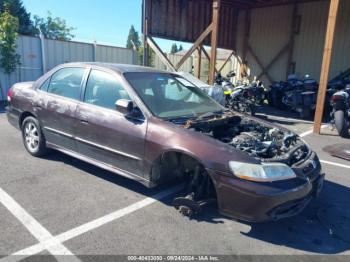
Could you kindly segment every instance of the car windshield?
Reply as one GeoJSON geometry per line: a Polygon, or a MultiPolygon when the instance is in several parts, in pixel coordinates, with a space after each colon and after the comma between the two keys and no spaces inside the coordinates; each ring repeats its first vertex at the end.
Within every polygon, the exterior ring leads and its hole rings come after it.
{"type": "Polygon", "coordinates": [[[224,108],[208,96],[198,88],[180,76],[175,76],[171,74],[163,73],[136,73],[125,73],[124,76],[153,114],[161,118],[197,117],[208,113],[221,112],[224,108]]]}

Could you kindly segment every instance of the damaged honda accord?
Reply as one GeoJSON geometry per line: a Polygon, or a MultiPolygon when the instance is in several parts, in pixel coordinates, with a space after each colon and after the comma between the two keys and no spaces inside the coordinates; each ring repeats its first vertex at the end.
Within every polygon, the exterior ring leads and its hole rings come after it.
{"type": "Polygon", "coordinates": [[[42,156],[50,148],[67,154],[110,171],[137,180],[150,188],[174,180],[185,181],[186,191],[181,197],[174,198],[173,205],[183,214],[189,216],[201,212],[204,206],[210,203],[216,203],[221,214],[245,221],[258,222],[274,220],[296,215],[321,191],[324,177],[318,157],[299,136],[288,130],[256,118],[246,116],[224,108],[187,80],[178,75],[145,67],[127,65],[96,63],[70,63],[56,67],[34,82],[17,83],[8,91],[8,101],[7,114],[9,122],[21,130],[25,148],[32,156],[42,156]]]}

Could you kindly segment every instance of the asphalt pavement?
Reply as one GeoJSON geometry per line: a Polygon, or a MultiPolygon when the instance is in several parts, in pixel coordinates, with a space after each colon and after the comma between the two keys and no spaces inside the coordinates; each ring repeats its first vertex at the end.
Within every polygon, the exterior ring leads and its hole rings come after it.
{"type": "Polygon", "coordinates": [[[303,138],[319,154],[326,177],[324,188],[319,198],[313,200],[305,210],[297,216],[279,221],[260,224],[245,223],[221,216],[214,207],[210,207],[201,215],[192,219],[181,216],[172,206],[171,202],[178,189],[175,184],[153,189],[148,189],[137,183],[57,152],[53,152],[44,158],[32,158],[24,149],[19,131],[8,124],[5,114],[0,114],[0,197],[5,200],[0,206],[0,256],[4,256],[1,261],[12,258],[11,254],[20,254],[29,257],[39,254],[70,254],[71,259],[79,261],[89,260],[83,255],[175,255],[194,254],[210,255],[303,255],[307,254],[330,255],[350,255],[350,162],[332,157],[322,150],[325,145],[337,143],[350,143],[349,139],[343,139],[336,135],[330,126],[324,126],[322,136],[310,134],[311,122],[276,115],[268,116],[261,113],[258,116],[288,127],[300,134],[304,134],[303,138]]]}

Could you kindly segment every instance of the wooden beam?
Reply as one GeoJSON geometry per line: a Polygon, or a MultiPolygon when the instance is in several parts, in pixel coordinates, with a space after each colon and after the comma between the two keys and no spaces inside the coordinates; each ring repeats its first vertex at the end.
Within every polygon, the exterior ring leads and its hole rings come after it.
{"type": "Polygon", "coordinates": [[[320,134],[322,118],[323,114],[325,98],[328,82],[329,71],[331,59],[333,45],[334,39],[334,34],[336,23],[339,4],[339,0],[331,0],[330,5],[327,26],[325,44],[324,48],[322,65],[321,70],[320,82],[318,92],[316,110],[315,115],[313,133],[320,134]]]}
{"type": "MultiPolygon", "coordinates": [[[[248,42],[247,48],[248,50],[256,61],[259,66],[262,70],[264,70],[264,66],[260,59],[259,58],[254,52],[251,47],[249,43],[248,42]]],[[[268,72],[265,73],[265,74],[268,79],[271,83],[274,82],[274,79],[270,76],[268,72]]]]}
{"type": "Polygon", "coordinates": [[[148,36],[147,41],[148,44],[153,50],[156,54],[162,61],[166,66],[174,71],[177,71],[173,64],[170,61],[167,57],[162,51],[161,49],[153,39],[151,36],[148,36]]]}
{"type": "Polygon", "coordinates": [[[210,61],[210,56],[203,46],[201,46],[201,49],[204,54],[209,61],[210,61]]]}
{"type": "Polygon", "coordinates": [[[219,17],[220,13],[220,1],[222,0],[213,0],[213,8],[212,23],[213,29],[212,27],[211,38],[211,55],[209,71],[209,84],[211,85],[214,83],[216,67],[217,50],[218,38],[219,17]]]}
{"type": "Polygon", "coordinates": [[[271,61],[268,65],[263,68],[261,73],[259,74],[258,78],[259,80],[262,76],[267,74],[268,72],[268,71],[283,54],[287,52],[291,44],[291,42],[288,42],[276,55],[271,61]]]}
{"type": "Polygon", "coordinates": [[[148,27],[147,8],[149,8],[148,4],[149,5],[150,4],[148,0],[143,0],[142,3],[142,19],[143,27],[142,25],[143,31],[143,60],[142,62],[144,67],[149,65],[148,57],[148,53],[149,53],[147,41],[148,35],[148,27]]]}
{"type": "Polygon", "coordinates": [[[177,71],[182,65],[202,43],[207,36],[208,36],[211,31],[212,33],[213,23],[211,23],[202,33],[197,39],[190,49],[188,50],[175,67],[177,71]]]}
{"type": "MultiPolygon", "coordinates": [[[[210,56],[203,46],[201,46],[201,49],[204,54],[209,61],[209,63],[211,59],[210,56]]],[[[218,71],[215,66],[215,72],[218,73],[218,71]]]]}
{"type": "Polygon", "coordinates": [[[221,72],[227,63],[235,53],[235,51],[232,51],[225,61],[224,62],[223,64],[218,71],[219,72],[221,72]]]}
{"type": "Polygon", "coordinates": [[[201,53],[202,55],[201,47],[197,48],[198,55],[197,59],[196,68],[196,76],[199,80],[201,76],[201,61],[202,57],[201,53]]]}

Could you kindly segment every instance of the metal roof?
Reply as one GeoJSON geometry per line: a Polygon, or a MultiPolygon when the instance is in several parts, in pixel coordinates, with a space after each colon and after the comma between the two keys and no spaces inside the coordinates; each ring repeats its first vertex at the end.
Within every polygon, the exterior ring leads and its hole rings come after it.
{"type": "MultiPolygon", "coordinates": [[[[181,41],[193,43],[200,35],[212,22],[212,12],[213,0],[144,0],[145,7],[144,8],[145,14],[143,14],[147,19],[147,29],[150,36],[162,38],[177,41],[181,41]]],[[[220,15],[218,33],[218,47],[232,50],[236,49],[237,28],[238,14],[241,9],[249,9],[267,7],[314,1],[325,1],[323,0],[221,0],[220,15]]],[[[210,40],[208,36],[202,44],[210,45],[210,40]]]]}

